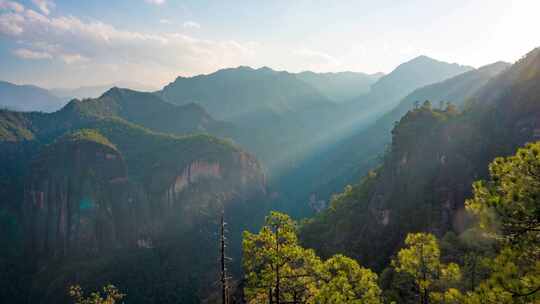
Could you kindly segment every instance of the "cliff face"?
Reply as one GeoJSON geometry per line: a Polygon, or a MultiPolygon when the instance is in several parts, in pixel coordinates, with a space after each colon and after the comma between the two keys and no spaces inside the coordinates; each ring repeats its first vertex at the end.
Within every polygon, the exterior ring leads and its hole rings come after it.
{"type": "Polygon", "coordinates": [[[48,256],[60,256],[72,252],[94,252],[106,248],[111,248],[120,244],[125,240],[122,233],[128,231],[127,227],[122,227],[125,223],[122,205],[122,198],[128,183],[126,165],[120,153],[111,147],[90,141],[81,141],[77,142],[63,142],[51,145],[44,150],[33,163],[25,185],[25,221],[28,227],[29,244],[31,251],[48,256]]]}
{"type": "Polygon", "coordinates": [[[94,255],[111,249],[131,247],[148,248],[154,246],[154,241],[173,229],[187,231],[201,223],[202,214],[215,213],[228,206],[265,193],[265,179],[261,168],[254,158],[241,151],[232,152],[224,158],[201,157],[187,162],[181,157],[176,158],[169,155],[180,155],[183,151],[168,153],[166,157],[153,159],[155,163],[142,180],[129,178],[128,173],[129,166],[120,152],[114,147],[92,141],[61,141],[45,148],[31,166],[30,173],[25,183],[25,198],[24,211],[28,237],[28,249],[44,258],[66,256],[94,255]]]}

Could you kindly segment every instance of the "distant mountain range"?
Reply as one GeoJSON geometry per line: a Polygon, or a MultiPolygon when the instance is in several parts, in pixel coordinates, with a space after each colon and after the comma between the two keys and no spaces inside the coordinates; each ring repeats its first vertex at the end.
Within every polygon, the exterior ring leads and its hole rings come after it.
{"type": "Polygon", "coordinates": [[[299,161],[314,151],[343,136],[352,130],[357,130],[375,119],[385,109],[398,102],[400,98],[416,88],[429,83],[434,83],[467,71],[472,68],[453,64],[449,64],[422,56],[401,65],[388,75],[369,75],[358,73],[327,73],[319,74],[307,72],[297,74],[275,71],[269,68],[254,69],[247,67],[224,69],[211,74],[192,77],[180,77],[156,93],[169,102],[180,105],[190,103],[199,104],[208,111],[211,116],[219,120],[230,122],[245,131],[239,142],[255,153],[273,171],[294,168],[299,161]]]}
{"type": "Polygon", "coordinates": [[[155,91],[156,88],[136,83],[128,82],[121,82],[112,84],[96,86],[88,86],[76,88],[63,88],[47,89],[32,85],[18,85],[0,80],[0,108],[18,111],[30,111],[53,112],[58,110],[70,100],[76,98],[80,99],[89,98],[96,98],[100,96],[108,90],[114,87],[118,87],[134,89],[142,91],[155,91]]]}
{"type": "MultiPolygon", "coordinates": [[[[333,193],[341,190],[346,184],[356,181],[363,176],[378,163],[391,141],[392,131],[397,121],[410,110],[428,100],[432,102],[434,107],[446,107],[447,103],[451,103],[459,108],[463,108],[468,100],[472,102],[475,95],[490,79],[507,69],[511,64],[503,62],[499,62],[471,70],[440,82],[422,87],[415,90],[403,98],[396,107],[382,116],[366,128],[342,139],[323,153],[317,155],[310,159],[306,159],[301,168],[293,172],[300,173],[302,178],[310,188],[305,189],[304,198],[314,194],[318,197],[326,199],[333,193]]],[[[290,178],[301,178],[294,175],[290,178]]],[[[295,190],[298,196],[301,191],[295,190]]],[[[287,179],[282,182],[287,183],[287,179]]]]}
{"type": "Polygon", "coordinates": [[[36,86],[30,85],[18,85],[3,81],[0,81],[0,108],[8,109],[18,111],[33,111],[52,112],[58,110],[65,104],[66,100],[55,95],[46,90],[36,86]]]}
{"type": "Polygon", "coordinates": [[[334,102],[340,103],[350,101],[363,95],[369,92],[372,85],[384,75],[383,73],[367,74],[363,73],[351,72],[323,73],[317,73],[309,71],[306,71],[296,74],[296,77],[306,82],[321,92],[329,99],[334,102]]]}
{"type": "Polygon", "coordinates": [[[204,107],[213,117],[242,125],[250,125],[290,113],[314,107],[327,105],[332,102],[319,91],[307,83],[299,79],[293,74],[286,72],[278,72],[266,67],[258,69],[253,69],[249,67],[237,67],[239,68],[223,69],[211,74],[192,77],[179,77],[173,82],[164,87],[158,94],[166,100],[175,104],[197,103],[204,107]]]}
{"type": "Polygon", "coordinates": [[[416,89],[427,85],[436,83],[473,69],[472,67],[460,65],[455,63],[448,63],[433,59],[426,56],[420,56],[401,64],[390,73],[382,77],[371,86],[369,93],[364,95],[359,98],[348,103],[347,112],[355,115],[359,110],[366,109],[376,117],[390,110],[396,106],[402,98],[416,89]]]}

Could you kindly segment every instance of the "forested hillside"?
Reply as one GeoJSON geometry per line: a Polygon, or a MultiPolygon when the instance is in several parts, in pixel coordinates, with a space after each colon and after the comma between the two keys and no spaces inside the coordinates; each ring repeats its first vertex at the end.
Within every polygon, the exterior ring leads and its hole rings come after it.
{"type": "Polygon", "coordinates": [[[471,183],[477,179],[486,178],[488,165],[495,157],[509,155],[527,142],[538,140],[538,132],[540,128],[538,100],[539,64],[540,55],[537,49],[491,80],[474,95],[475,104],[461,112],[453,105],[440,109],[434,108],[430,102],[425,102],[419,108],[410,110],[392,130],[392,145],[385,155],[381,165],[365,176],[360,183],[348,188],[332,200],[329,208],[306,223],[302,231],[302,238],[306,246],[314,248],[324,256],[339,252],[357,258],[380,270],[401,245],[407,232],[428,231],[440,236],[450,231],[460,234],[469,225],[469,219],[464,212],[464,202],[471,194],[471,183]]]}
{"type": "MultiPolygon", "coordinates": [[[[61,110],[50,114],[1,111],[1,154],[0,226],[7,228],[1,234],[2,245],[14,241],[9,249],[1,252],[0,263],[2,286],[1,300],[56,302],[66,300],[65,289],[74,279],[93,289],[112,281],[120,283],[133,294],[130,303],[144,303],[146,298],[195,303],[208,296],[210,291],[203,287],[212,282],[218,253],[213,247],[216,237],[213,233],[216,220],[223,211],[230,222],[232,255],[236,260],[231,270],[239,271],[240,232],[259,223],[267,209],[265,171],[254,157],[228,142],[208,135],[188,135],[182,137],[154,132],[120,118],[138,119],[137,113],[130,112],[129,102],[138,103],[137,97],[128,102],[104,96],[100,101],[73,101],[61,110]]],[[[197,123],[188,130],[197,130],[197,123]]]]}

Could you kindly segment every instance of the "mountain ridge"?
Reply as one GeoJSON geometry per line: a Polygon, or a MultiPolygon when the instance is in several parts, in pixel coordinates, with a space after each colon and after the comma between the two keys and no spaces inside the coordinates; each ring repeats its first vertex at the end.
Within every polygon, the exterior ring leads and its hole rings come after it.
{"type": "Polygon", "coordinates": [[[48,90],[32,85],[18,85],[4,81],[0,81],[0,107],[2,107],[13,110],[26,111],[33,111],[52,112],[57,110],[66,103],[64,100],[51,94],[48,90]]]}
{"type": "Polygon", "coordinates": [[[451,106],[441,109],[434,108],[428,101],[406,113],[392,130],[392,142],[381,161],[381,165],[365,175],[361,182],[355,184],[336,196],[330,208],[310,220],[303,228],[304,241],[307,246],[314,248],[324,255],[337,251],[364,261],[370,261],[373,267],[381,269],[402,244],[404,236],[410,232],[426,231],[441,237],[450,230],[458,235],[471,224],[464,211],[464,202],[471,194],[471,183],[488,175],[488,165],[494,158],[513,154],[516,149],[527,142],[538,140],[540,127],[540,109],[538,85],[540,78],[540,59],[540,53],[529,53],[526,57],[489,79],[480,87],[475,95],[486,99],[476,101],[473,106],[461,113],[451,106]],[[501,93],[489,95],[494,85],[503,81],[507,84],[501,93]],[[530,79],[531,68],[535,71],[530,79]]]}

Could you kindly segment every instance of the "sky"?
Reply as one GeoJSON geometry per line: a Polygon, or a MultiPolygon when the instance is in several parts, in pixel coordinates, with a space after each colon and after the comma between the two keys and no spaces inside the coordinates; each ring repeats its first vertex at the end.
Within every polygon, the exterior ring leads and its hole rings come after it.
{"type": "Polygon", "coordinates": [[[321,0],[215,1],[195,0],[191,1],[171,0],[23,0],[0,0],[0,79],[19,84],[33,84],[48,88],[98,85],[119,82],[131,82],[159,88],[178,77],[210,73],[222,68],[244,65],[255,67],[267,66],[277,70],[296,72],[307,70],[322,72],[352,71],[370,73],[389,72],[401,63],[420,55],[426,55],[439,60],[478,67],[501,60],[514,62],[540,44],[539,0],[403,0],[353,1],[321,0]]]}

